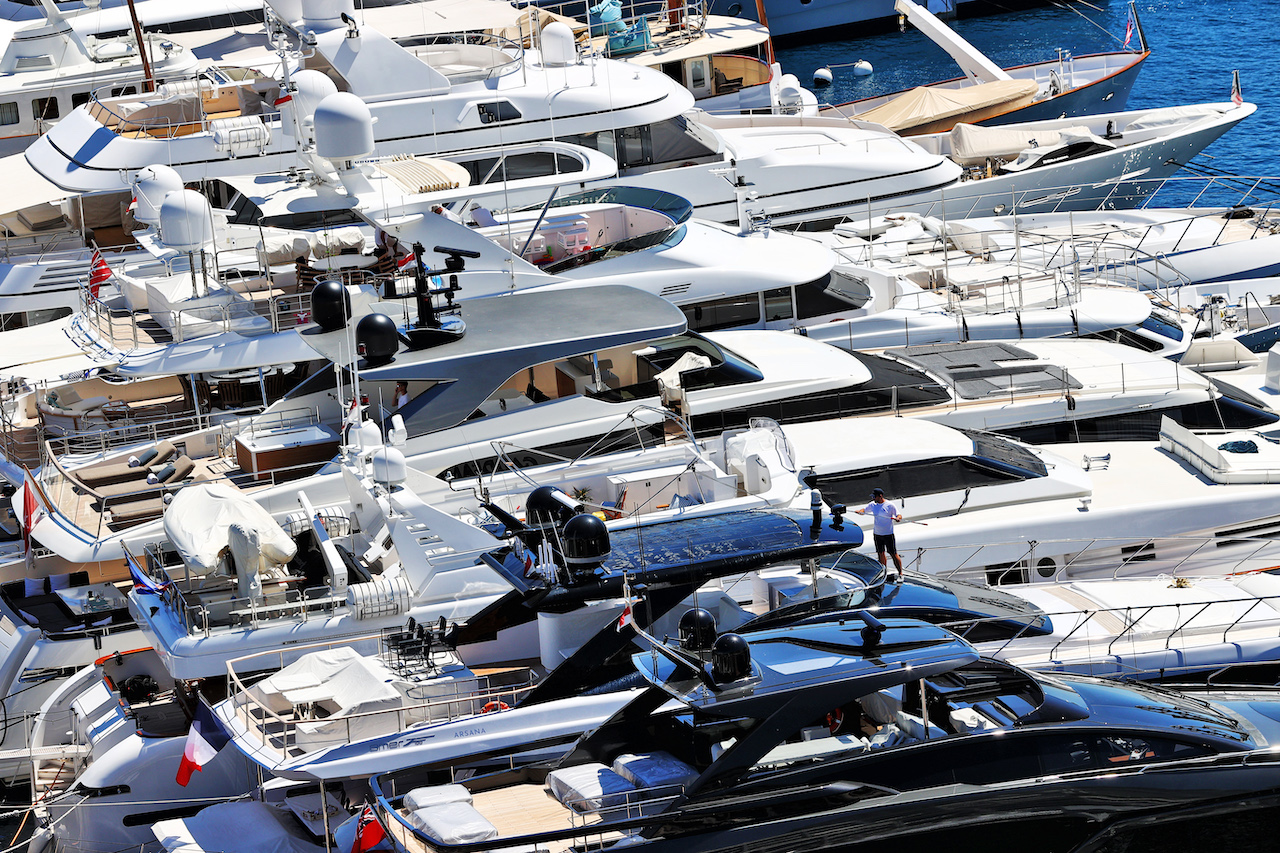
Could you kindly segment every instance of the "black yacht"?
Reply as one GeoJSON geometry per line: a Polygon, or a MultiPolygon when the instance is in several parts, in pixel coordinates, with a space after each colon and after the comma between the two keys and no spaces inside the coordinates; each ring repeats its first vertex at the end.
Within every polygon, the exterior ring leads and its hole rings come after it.
{"type": "Polygon", "coordinates": [[[517,766],[485,752],[372,777],[377,812],[398,851],[569,851],[631,847],[682,852],[822,848],[839,850],[912,849],[935,843],[953,850],[986,849],[993,843],[1016,843],[1020,850],[1073,850],[1125,823],[1250,807],[1280,792],[1280,690],[1262,688],[1168,688],[1075,675],[1036,674],[980,657],[970,644],[944,629],[912,620],[863,615],[841,621],[719,636],[692,621],[677,647],[659,644],[632,659],[649,686],[605,724],[586,735],[558,762],[517,766]],[[900,687],[901,701],[885,701],[900,687]]]}

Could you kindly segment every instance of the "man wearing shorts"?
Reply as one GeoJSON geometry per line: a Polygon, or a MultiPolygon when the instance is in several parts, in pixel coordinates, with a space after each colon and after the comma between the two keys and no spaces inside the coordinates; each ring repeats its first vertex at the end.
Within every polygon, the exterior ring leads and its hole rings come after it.
{"type": "MultiPolygon", "coordinates": [[[[870,514],[873,518],[873,537],[879,561],[888,570],[887,555],[891,555],[895,564],[898,576],[902,576],[903,568],[902,561],[897,551],[893,523],[902,521],[902,517],[894,504],[886,502],[883,490],[875,487],[872,494],[873,501],[864,508],[854,511],[858,514],[870,514]]],[[[889,573],[888,577],[892,579],[894,575],[889,573]]]]}

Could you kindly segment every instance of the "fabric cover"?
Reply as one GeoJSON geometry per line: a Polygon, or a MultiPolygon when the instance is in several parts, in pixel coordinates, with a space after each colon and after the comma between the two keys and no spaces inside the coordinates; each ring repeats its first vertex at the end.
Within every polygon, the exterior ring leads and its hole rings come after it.
{"type": "Polygon", "coordinates": [[[240,801],[209,806],[191,817],[157,822],[151,830],[167,853],[204,853],[208,851],[235,851],[239,853],[320,853],[326,848],[315,844],[304,837],[302,828],[290,816],[287,820],[268,804],[252,801],[240,801]]]}
{"type": "Polygon", "coordinates": [[[648,789],[669,786],[681,786],[689,784],[699,775],[694,768],[664,751],[656,751],[651,753],[619,755],[612,764],[613,771],[639,789],[648,789]]]}
{"type": "Polygon", "coordinates": [[[415,788],[405,795],[403,802],[406,811],[414,811],[439,805],[460,802],[468,804],[472,803],[472,796],[469,790],[460,784],[448,784],[415,788]]]}
{"type": "MultiPolygon", "coordinates": [[[[960,88],[918,87],[855,116],[857,120],[874,121],[896,132],[908,131],[927,132],[934,130],[930,125],[951,122],[960,117],[967,117],[969,121],[976,121],[995,113],[1016,109],[1031,103],[1038,91],[1038,84],[1029,80],[1001,80],[960,88]]],[[[950,129],[948,125],[935,130],[950,129]]]]}
{"type": "Polygon", "coordinates": [[[958,122],[950,132],[953,160],[961,165],[982,165],[987,158],[1011,160],[1027,149],[1035,147],[1050,148],[1057,146],[1064,135],[1086,135],[1091,132],[1084,126],[1064,128],[1060,131],[1044,130],[1031,130],[997,127],[982,127],[958,122]]]}
{"type": "Polygon", "coordinates": [[[707,356],[693,352],[685,352],[675,363],[665,370],[657,374],[656,379],[661,390],[681,388],[680,374],[686,371],[709,368],[712,360],[707,356]]]}
{"type": "Polygon", "coordinates": [[[586,813],[615,808],[625,805],[628,794],[634,792],[634,786],[617,773],[600,763],[589,763],[570,767],[561,768],[549,773],[546,779],[546,787],[559,802],[581,813],[586,813]]]}
{"type": "Polygon", "coordinates": [[[432,839],[445,844],[471,844],[497,838],[498,830],[469,803],[455,802],[436,805],[411,812],[406,816],[409,824],[432,839]]]}
{"type": "Polygon", "coordinates": [[[277,228],[264,229],[263,240],[258,244],[269,265],[288,264],[294,263],[297,257],[305,257],[310,256],[311,248],[310,234],[277,228]]]}
{"type": "Polygon", "coordinates": [[[228,529],[236,522],[259,531],[262,555],[268,561],[277,565],[287,563],[296,554],[296,544],[263,507],[231,486],[221,483],[209,483],[189,486],[181,490],[170,504],[164,516],[164,530],[184,563],[193,574],[208,574],[218,567],[220,558],[228,544],[228,529]]]}

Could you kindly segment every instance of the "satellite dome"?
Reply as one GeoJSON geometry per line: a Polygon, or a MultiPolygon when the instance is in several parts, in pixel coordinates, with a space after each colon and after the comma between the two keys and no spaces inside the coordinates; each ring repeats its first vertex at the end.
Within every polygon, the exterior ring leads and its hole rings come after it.
{"type": "Polygon", "coordinates": [[[711,648],[715,642],[717,630],[715,618],[708,610],[701,608],[694,608],[685,612],[681,617],[678,624],[678,633],[681,649],[698,652],[705,651],[711,648]]]}
{"type": "Polygon", "coordinates": [[[375,367],[390,363],[398,351],[399,345],[399,333],[394,320],[390,316],[380,313],[372,313],[361,318],[356,327],[357,353],[364,358],[368,366],[375,367]]]}
{"type": "Polygon", "coordinates": [[[371,155],[374,150],[373,119],[367,105],[357,96],[348,92],[337,92],[324,98],[314,110],[314,129],[317,155],[330,160],[353,160],[371,155]]]}
{"type": "Polygon", "coordinates": [[[577,60],[577,48],[572,31],[565,23],[554,21],[543,28],[540,36],[542,61],[545,66],[552,67],[562,67],[575,64],[577,60]]]}
{"type": "Polygon", "coordinates": [[[384,446],[372,452],[371,461],[374,481],[389,487],[398,485],[404,482],[407,477],[408,466],[405,457],[397,448],[384,446]]]}
{"type": "Polygon", "coordinates": [[[590,570],[602,565],[611,553],[608,530],[604,522],[597,516],[587,513],[581,513],[573,517],[566,523],[562,534],[564,556],[567,566],[574,570],[590,570]]]}
{"type": "Polygon", "coordinates": [[[749,643],[738,634],[730,633],[721,636],[715,641],[712,652],[712,677],[717,684],[728,684],[746,677],[751,671],[751,657],[749,643]]]}
{"type": "Polygon", "coordinates": [[[352,308],[350,295],[342,281],[337,279],[321,279],[314,287],[311,295],[312,317],[323,331],[330,332],[343,328],[352,314],[352,308]]]}
{"type": "Polygon", "coordinates": [[[213,242],[212,210],[208,200],[201,194],[191,190],[179,189],[166,194],[161,202],[159,212],[159,228],[161,241],[167,246],[178,251],[191,252],[199,251],[213,242]]]}
{"type": "Polygon", "coordinates": [[[548,524],[557,525],[566,521],[574,514],[582,512],[583,507],[555,486],[541,486],[531,492],[526,502],[526,514],[529,524],[536,526],[548,524]]]}
{"type": "MultiPolygon", "coordinates": [[[[292,97],[281,105],[282,112],[291,110],[298,118],[299,122],[305,122],[310,120],[319,104],[327,97],[338,92],[337,87],[333,80],[321,72],[313,69],[304,69],[293,75],[291,81],[293,89],[291,93],[292,97]]],[[[286,118],[282,123],[286,135],[293,135],[293,121],[286,118]]]]}
{"type": "Polygon", "coordinates": [[[139,170],[133,179],[133,194],[136,202],[134,217],[138,222],[148,225],[157,225],[160,220],[160,205],[167,194],[184,190],[184,182],[175,170],[165,165],[152,165],[139,170]]]}

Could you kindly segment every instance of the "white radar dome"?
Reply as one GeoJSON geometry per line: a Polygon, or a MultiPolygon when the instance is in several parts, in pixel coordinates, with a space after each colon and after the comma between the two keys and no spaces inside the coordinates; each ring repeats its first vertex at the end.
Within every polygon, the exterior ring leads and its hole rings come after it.
{"type": "Polygon", "coordinates": [[[393,447],[384,447],[373,452],[371,460],[374,480],[379,483],[390,486],[403,483],[407,477],[407,462],[402,452],[393,447]]]}
{"type": "Polygon", "coordinates": [[[138,222],[148,225],[156,225],[160,219],[160,207],[164,199],[169,193],[184,190],[184,182],[175,170],[165,165],[152,165],[139,170],[133,179],[133,194],[136,202],[134,217],[138,222]]]}
{"type": "Polygon", "coordinates": [[[302,21],[305,27],[318,31],[334,28],[345,25],[341,18],[344,13],[354,20],[355,8],[353,0],[301,0],[300,4],[302,21]]]}
{"type": "Polygon", "coordinates": [[[159,213],[160,240],[167,246],[180,251],[192,252],[201,250],[213,241],[213,226],[211,206],[206,198],[198,192],[184,189],[168,193],[161,203],[159,213]]]}
{"type": "Polygon", "coordinates": [[[351,93],[339,92],[326,97],[316,108],[314,118],[314,129],[316,141],[316,152],[320,157],[332,160],[352,160],[371,155],[374,150],[373,119],[367,106],[359,97],[351,93]]]}
{"type": "Polygon", "coordinates": [[[572,31],[567,25],[556,20],[543,28],[540,35],[542,59],[544,65],[551,67],[561,67],[574,64],[577,59],[577,52],[576,45],[572,31]]]}
{"type": "MultiPolygon", "coordinates": [[[[282,105],[284,109],[291,110],[298,118],[299,122],[304,122],[312,117],[319,104],[327,97],[338,92],[337,87],[333,80],[321,72],[311,69],[304,69],[293,75],[292,81],[294,88],[291,99],[282,105]]],[[[287,134],[293,135],[293,123],[286,115],[283,125],[287,134]]]]}

